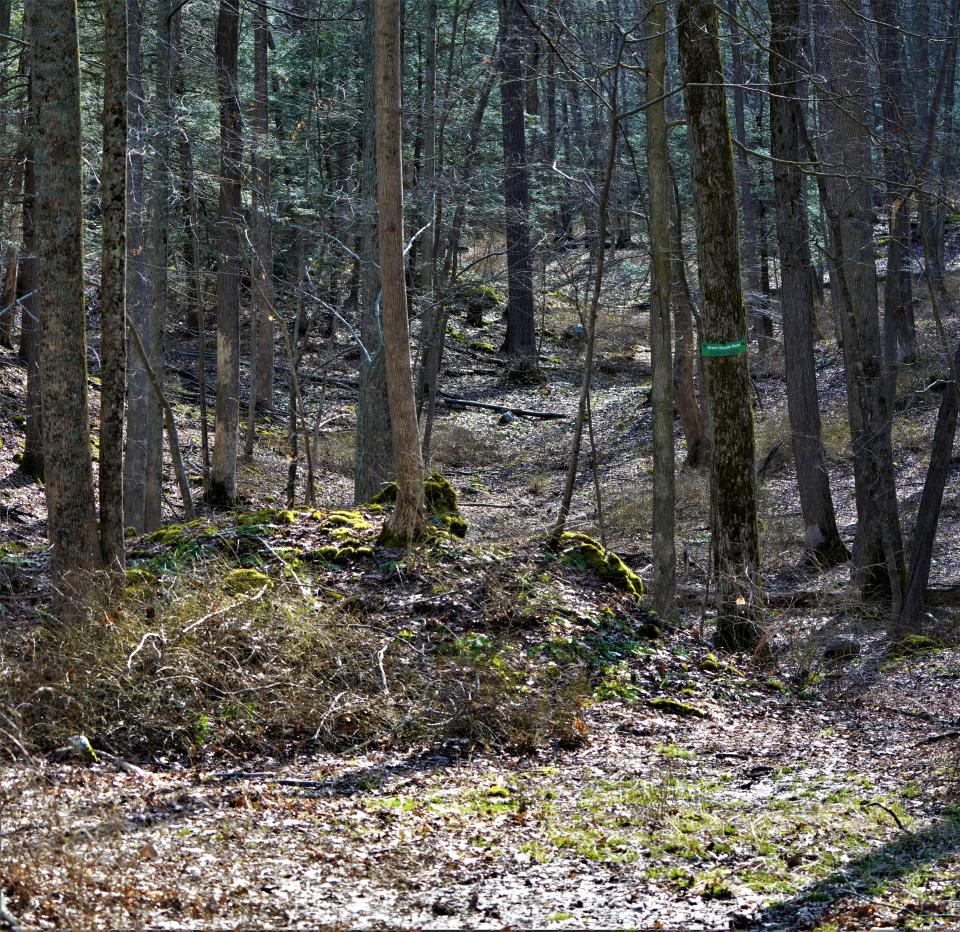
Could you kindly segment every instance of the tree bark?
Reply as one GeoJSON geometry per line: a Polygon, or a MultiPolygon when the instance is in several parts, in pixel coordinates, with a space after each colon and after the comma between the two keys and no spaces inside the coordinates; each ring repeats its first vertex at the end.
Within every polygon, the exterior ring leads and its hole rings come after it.
{"type": "Polygon", "coordinates": [[[671,209],[671,247],[672,302],[675,312],[675,341],[673,382],[675,402],[687,446],[687,465],[696,468],[706,465],[710,458],[710,433],[708,427],[708,411],[706,407],[706,391],[694,328],[694,309],[687,276],[686,260],[682,238],[682,219],[678,185],[671,169],[671,180],[673,195],[671,209]],[[698,399],[694,370],[700,383],[700,398],[698,399]]]}
{"type": "Polygon", "coordinates": [[[217,311],[217,386],[213,456],[208,500],[212,507],[230,507],[236,498],[239,413],[239,357],[240,241],[238,225],[241,221],[241,188],[242,128],[238,90],[239,0],[220,0],[215,42],[220,115],[221,147],[217,278],[218,284],[217,311]]]}
{"type": "MultiPolygon", "coordinates": [[[[128,129],[128,159],[126,221],[126,305],[132,328],[136,327],[142,342],[149,345],[151,303],[144,216],[144,153],[146,142],[141,46],[143,23],[142,0],[128,0],[128,92],[127,107],[128,129]]],[[[127,360],[127,409],[124,451],[124,523],[141,533],[145,529],[145,500],[148,440],[147,436],[151,390],[146,371],[134,351],[132,341],[128,333],[127,360]]]]}
{"type": "MultiPolygon", "coordinates": [[[[27,369],[25,437],[21,471],[37,480],[43,479],[43,437],[39,342],[40,338],[39,303],[36,299],[37,264],[35,156],[36,148],[36,102],[33,90],[33,64],[28,67],[26,122],[27,151],[24,170],[23,231],[22,249],[19,256],[17,280],[17,298],[22,308],[22,321],[19,354],[27,369]]],[[[35,0],[27,0],[24,6],[25,38],[30,39],[35,18],[32,10],[35,0]]]]}
{"type": "Polygon", "coordinates": [[[52,544],[51,570],[65,592],[85,590],[83,575],[102,566],[95,508],[87,392],[86,347],[83,280],[83,227],[79,52],[75,1],[59,3],[38,2],[33,8],[34,80],[37,110],[36,169],[38,244],[38,304],[42,309],[40,344],[41,389],[44,413],[44,459],[49,538],[52,544]]]}
{"type": "Polygon", "coordinates": [[[104,59],[103,153],[101,175],[102,234],[101,325],[101,395],[99,485],[101,549],[104,565],[109,569],[122,569],[124,564],[123,485],[123,423],[125,384],[125,249],[127,126],[127,0],[104,0],[104,59]]]}
{"type": "Polygon", "coordinates": [[[669,623],[675,613],[676,563],[675,540],[675,511],[674,402],[672,388],[671,321],[671,297],[672,275],[670,228],[671,200],[668,147],[664,95],[666,88],[666,43],[667,9],[666,0],[651,0],[646,19],[646,83],[647,159],[650,193],[650,216],[649,225],[652,274],[650,324],[650,345],[651,349],[654,465],[653,484],[653,552],[655,571],[654,597],[657,614],[669,623]]]}
{"type": "Polygon", "coordinates": [[[529,219],[530,202],[524,109],[525,84],[522,65],[525,45],[525,18],[516,0],[498,0],[500,28],[501,109],[504,165],[504,195],[508,285],[507,328],[504,349],[518,375],[528,375],[537,368],[536,326],[534,317],[529,219]]]}
{"type": "Polygon", "coordinates": [[[165,333],[168,303],[169,227],[172,186],[170,136],[173,130],[173,113],[171,87],[172,0],[157,0],[155,29],[157,34],[155,92],[158,125],[154,145],[154,168],[152,172],[149,209],[151,303],[148,350],[152,369],[159,385],[159,391],[154,389],[152,380],[148,412],[146,476],[144,494],[144,527],[149,531],[161,526],[164,414],[161,397],[164,384],[165,333]]]}
{"type": "Polygon", "coordinates": [[[397,470],[396,475],[397,494],[395,508],[384,529],[383,540],[407,545],[425,536],[428,531],[424,501],[424,476],[411,367],[404,258],[400,11],[400,0],[375,0],[375,88],[377,193],[383,329],[391,428],[397,470]]]}
{"type": "MultiPolygon", "coordinates": [[[[744,345],[747,337],[737,238],[736,191],[719,44],[717,8],[710,0],[680,0],[678,12],[680,63],[684,79],[697,223],[697,244],[703,308],[705,345],[744,345]]],[[[750,402],[751,388],[746,352],[707,359],[708,387],[716,441],[711,462],[711,496],[714,566],[718,595],[717,644],[726,648],[748,650],[756,646],[762,633],[757,618],[759,551],[755,487],[754,432],[750,402]]]]}
{"type": "Polygon", "coordinates": [[[268,48],[269,26],[265,1],[257,0],[254,18],[254,81],[255,85],[251,160],[252,174],[252,230],[254,250],[255,274],[259,277],[260,289],[254,289],[254,314],[256,338],[252,341],[253,371],[251,398],[258,410],[274,411],[273,388],[274,358],[274,324],[270,310],[274,301],[273,252],[271,211],[272,197],[271,164],[264,150],[269,133],[268,48]]]}
{"type": "Polygon", "coordinates": [[[828,566],[847,561],[848,554],[837,527],[822,437],[814,355],[814,300],[804,176],[801,170],[801,123],[804,119],[798,65],[801,48],[800,0],[783,0],[771,7],[771,50],[769,58],[771,115],[771,154],[775,160],[773,170],[781,276],[781,296],[788,406],[793,450],[805,533],[805,545],[808,556],[821,566],[828,566]]]}
{"type": "Polygon", "coordinates": [[[907,67],[899,29],[895,24],[899,21],[898,3],[894,0],[871,0],[871,8],[878,35],[877,54],[881,88],[883,123],[882,148],[885,166],[888,222],[887,271],[884,283],[884,362],[890,397],[895,397],[897,369],[901,363],[913,361],[916,353],[916,328],[914,318],[911,274],[908,266],[911,234],[910,217],[910,202],[905,184],[907,177],[906,154],[908,150],[906,100],[902,75],[907,67]]]}
{"type": "Polygon", "coordinates": [[[377,0],[366,0],[365,21],[364,115],[361,188],[361,250],[362,261],[360,288],[361,313],[360,335],[367,352],[361,357],[357,409],[357,442],[354,495],[357,504],[371,499],[395,473],[393,446],[386,382],[385,361],[378,300],[380,281],[378,262],[376,131],[374,104],[374,19],[377,0]]]}
{"type": "Polygon", "coordinates": [[[890,430],[893,399],[884,375],[872,223],[871,150],[866,103],[869,99],[863,25],[857,13],[842,0],[818,0],[815,9],[818,67],[826,77],[820,86],[825,160],[829,166],[843,166],[843,173],[829,172],[829,177],[816,176],[831,229],[831,292],[844,352],[858,522],[853,555],[853,579],[865,598],[889,603],[894,616],[899,614],[905,574],[890,430]]]}

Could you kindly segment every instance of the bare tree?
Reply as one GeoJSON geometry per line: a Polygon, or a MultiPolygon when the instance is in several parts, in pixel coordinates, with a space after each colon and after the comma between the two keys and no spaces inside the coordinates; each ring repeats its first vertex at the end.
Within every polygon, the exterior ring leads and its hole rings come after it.
{"type": "Polygon", "coordinates": [[[38,245],[38,305],[42,308],[40,360],[43,407],[45,486],[48,514],[48,534],[53,547],[51,569],[65,588],[83,587],[82,573],[102,566],[95,508],[87,392],[86,345],[84,310],[82,234],[83,220],[82,196],[79,47],[75,4],[38,2],[33,5],[34,85],[37,109],[36,166],[38,245]]]}
{"type": "Polygon", "coordinates": [[[216,34],[216,56],[221,138],[218,257],[217,270],[218,291],[217,306],[217,390],[215,416],[215,433],[208,501],[215,507],[226,507],[232,504],[236,496],[239,407],[239,359],[240,237],[242,130],[238,88],[239,0],[220,0],[216,34]]]}
{"type": "Polygon", "coordinates": [[[671,197],[667,131],[664,99],[667,56],[666,46],[667,0],[651,0],[646,19],[647,44],[646,79],[647,160],[650,190],[650,244],[653,272],[652,277],[650,339],[651,349],[654,458],[653,552],[655,567],[655,602],[658,615],[669,621],[675,610],[676,553],[674,540],[676,515],[675,510],[674,403],[672,387],[671,320],[671,298],[672,276],[670,229],[671,197]]]}
{"type": "Polygon", "coordinates": [[[801,46],[800,0],[784,0],[770,7],[771,25],[770,80],[771,142],[781,277],[781,295],[788,408],[807,552],[818,564],[826,566],[847,561],[848,554],[837,527],[822,436],[814,355],[814,297],[804,176],[801,167],[802,91],[798,68],[801,46]]]}
{"type": "Polygon", "coordinates": [[[703,353],[707,354],[708,385],[715,441],[711,462],[711,499],[714,567],[718,594],[717,643],[731,649],[752,649],[761,635],[757,619],[756,592],[759,568],[759,552],[755,484],[753,417],[750,402],[751,391],[746,350],[746,322],[740,275],[733,154],[728,127],[716,5],[708,0],[680,0],[678,12],[680,62],[685,88],[697,224],[697,247],[703,307],[703,353]]]}
{"type": "Polygon", "coordinates": [[[122,568],[124,561],[123,487],[123,417],[125,386],[125,276],[126,244],[125,240],[127,129],[127,0],[103,0],[105,48],[103,130],[103,154],[101,176],[102,235],[101,328],[101,390],[99,482],[101,547],[104,564],[109,568],[122,568]]]}
{"type": "Polygon", "coordinates": [[[396,469],[397,498],[395,508],[384,529],[384,540],[405,545],[424,537],[429,529],[425,514],[424,495],[424,475],[411,366],[404,256],[400,12],[400,0],[375,0],[375,87],[377,192],[383,332],[386,362],[386,376],[396,469]]]}

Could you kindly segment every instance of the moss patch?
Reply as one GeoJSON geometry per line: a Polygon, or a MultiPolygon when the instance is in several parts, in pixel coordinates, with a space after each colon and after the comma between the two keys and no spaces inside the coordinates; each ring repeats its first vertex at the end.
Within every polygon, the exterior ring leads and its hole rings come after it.
{"type": "MultiPolygon", "coordinates": [[[[438,473],[433,473],[424,482],[425,503],[431,522],[455,537],[461,538],[465,537],[468,529],[468,523],[460,515],[456,491],[448,479],[438,473]]],[[[397,492],[396,483],[390,482],[370,501],[375,505],[395,504],[397,492]]]]}
{"type": "Polygon", "coordinates": [[[642,580],[614,553],[604,548],[599,542],[585,534],[574,532],[566,532],[561,535],[560,544],[563,557],[566,562],[592,570],[602,579],[635,598],[638,602],[642,600],[644,589],[642,580]]]}
{"type": "Polygon", "coordinates": [[[235,593],[244,593],[265,587],[272,587],[272,582],[268,576],[261,571],[251,568],[238,568],[227,573],[224,579],[224,587],[229,591],[235,593]]]}
{"type": "Polygon", "coordinates": [[[698,707],[691,704],[682,702],[668,697],[657,697],[649,701],[650,706],[660,711],[683,717],[698,717],[703,718],[707,717],[707,713],[698,707]]]}

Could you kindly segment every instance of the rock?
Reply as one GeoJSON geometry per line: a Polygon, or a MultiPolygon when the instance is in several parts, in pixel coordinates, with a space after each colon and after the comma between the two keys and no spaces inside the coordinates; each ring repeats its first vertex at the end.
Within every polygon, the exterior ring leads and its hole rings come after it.
{"type": "Polygon", "coordinates": [[[830,639],[823,648],[823,660],[844,662],[849,661],[861,653],[861,645],[857,640],[848,636],[837,636],[830,639]]]}
{"type": "Polygon", "coordinates": [[[502,414],[497,423],[502,426],[512,424],[516,419],[516,417],[512,411],[507,411],[502,414]]]}
{"type": "Polygon", "coordinates": [[[580,324],[572,324],[565,329],[561,337],[562,341],[575,342],[585,340],[586,336],[586,328],[580,324]]]}

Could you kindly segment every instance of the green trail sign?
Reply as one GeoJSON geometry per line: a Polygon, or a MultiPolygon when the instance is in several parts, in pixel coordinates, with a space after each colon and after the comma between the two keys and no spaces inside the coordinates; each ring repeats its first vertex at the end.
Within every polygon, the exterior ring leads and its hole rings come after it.
{"type": "Polygon", "coordinates": [[[701,357],[725,357],[743,355],[747,353],[748,349],[746,340],[741,340],[722,343],[705,343],[701,344],[701,357]]]}

